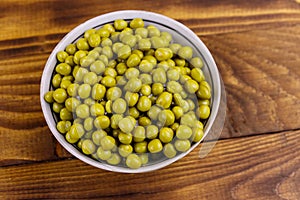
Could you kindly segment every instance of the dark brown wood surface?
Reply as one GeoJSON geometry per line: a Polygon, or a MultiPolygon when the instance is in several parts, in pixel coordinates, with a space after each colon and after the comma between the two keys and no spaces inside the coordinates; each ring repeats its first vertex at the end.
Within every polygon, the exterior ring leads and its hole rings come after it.
{"type": "Polygon", "coordinates": [[[0,199],[36,199],[43,198],[52,199],[73,198],[88,199],[92,198],[107,199],[233,199],[239,200],[258,199],[281,199],[296,200],[300,199],[300,43],[300,2],[296,0],[250,1],[236,1],[232,0],[218,1],[179,0],[147,1],[67,1],[4,0],[0,2],[0,173],[0,199]],[[90,166],[78,160],[61,147],[52,135],[44,119],[39,102],[39,90],[41,75],[47,59],[54,47],[65,34],[81,23],[93,17],[112,11],[138,8],[163,14],[181,22],[193,30],[207,46],[215,59],[224,82],[227,96],[227,113],[225,126],[215,147],[205,158],[199,158],[200,146],[182,159],[162,169],[144,174],[124,174],[109,172],[90,166]]]}

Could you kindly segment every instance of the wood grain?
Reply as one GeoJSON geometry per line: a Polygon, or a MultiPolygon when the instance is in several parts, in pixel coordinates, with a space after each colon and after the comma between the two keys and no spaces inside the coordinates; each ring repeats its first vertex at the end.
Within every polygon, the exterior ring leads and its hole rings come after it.
{"type": "Polygon", "coordinates": [[[32,164],[10,167],[4,167],[0,169],[0,197],[4,198],[23,199],[48,198],[52,199],[73,198],[85,199],[89,198],[106,199],[210,199],[233,199],[237,200],[262,199],[267,200],[286,199],[295,200],[300,198],[300,174],[299,137],[300,131],[294,132],[284,132],[277,134],[270,134],[219,141],[213,151],[205,159],[199,159],[199,148],[197,148],[187,156],[167,167],[156,171],[140,174],[122,174],[104,171],[87,165],[75,159],[58,161],[49,163],[32,164]]]}

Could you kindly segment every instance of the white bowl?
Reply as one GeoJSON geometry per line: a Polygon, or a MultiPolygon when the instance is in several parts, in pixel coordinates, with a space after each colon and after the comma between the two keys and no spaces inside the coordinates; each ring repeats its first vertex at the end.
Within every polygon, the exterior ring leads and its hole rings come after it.
{"type": "Polygon", "coordinates": [[[168,165],[176,161],[185,156],[195,148],[206,136],[209,132],[214,122],[217,115],[220,103],[221,89],[220,76],[217,67],[211,54],[207,48],[197,35],[184,25],[170,18],[163,15],[151,12],[134,10],[128,10],[124,11],[118,11],[105,14],[99,16],[91,19],[78,26],[68,33],[57,45],[52,52],[48,59],[43,72],[41,80],[40,93],[40,98],[42,110],[47,123],[52,133],[62,146],[74,156],[86,163],[99,168],[111,171],[127,173],[137,173],[150,171],[159,169],[168,165]],[[146,25],[153,24],[159,28],[160,30],[167,31],[172,34],[174,40],[179,44],[191,46],[196,54],[202,58],[204,63],[203,71],[207,81],[211,85],[212,91],[211,110],[211,114],[204,127],[204,136],[202,140],[192,145],[192,147],[186,152],[178,155],[171,159],[168,159],[161,162],[147,165],[137,169],[132,169],[118,166],[114,166],[100,162],[89,157],[80,152],[76,147],[66,141],[63,135],[58,132],[56,128],[56,122],[50,106],[44,99],[44,94],[51,88],[50,84],[53,72],[57,62],[56,55],[58,51],[64,50],[67,45],[74,42],[79,38],[82,37],[85,31],[92,28],[98,29],[105,24],[110,23],[117,19],[124,19],[129,21],[134,18],[142,18],[146,25]]]}

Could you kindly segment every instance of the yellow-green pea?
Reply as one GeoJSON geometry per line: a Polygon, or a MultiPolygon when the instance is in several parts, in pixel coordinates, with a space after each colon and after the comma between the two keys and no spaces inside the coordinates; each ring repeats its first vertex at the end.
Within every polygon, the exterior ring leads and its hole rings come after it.
{"type": "Polygon", "coordinates": [[[157,120],[158,116],[158,115],[162,110],[159,106],[155,105],[153,106],[151,106],[151,107],[147,113],[147,114],[151,120],[157,120]]]}
{"type": "Polygon", "coordinates": [[[60,88],[67,89],[68,87],[71,83],[71,81],[69,80],[62,80],[60,86],[60,88]]]}
{"type": "Polygon", "coordinates": [[[122,132],[123,131],[125,133],[131,133],[134,128],[135,124],[133,122],[129,117],[124,117],[126,118],[121,119],[118,124],[118,125],[122,132]]]}
{"type": "Polygon", "coordinates": [[[118,150],[119,154],[123,157],[126,157],[133,152],[133,147],[131,145],[127,144],[120,144],[118,148],[118,150]]]}
{"type": "MultiPolygon", "coordinates": [[[[100,60],[105,64],[103,65],[107,66],[109,61],[107,56],[102,54],[101,54],[98,59],[99,60],[100,60]]],[[[101,49],[101,51],[102,51],[102,50],[101,49]]]]}
{"type": "Polygon", "coordinates": [[[77,138],[73,139],[75,138],[71,138],[70,133],[71,132],[67,132],[65,135],[65,137],[67,141],[68,142],[72,144],[76,143],[78,140],[77,138]]]}
{"type": "Polygon", "coordinates": [[[99,34],[93,33],[88,37],[87,41],[88,39],[88,44],[92,47],[96,47],[100,45],[101,39],[99,34]]]}
{"type": "Polygon", "coordinates": [[[65,59],[69,56],[67,52],[65,51],[59,51],[56,55],[57,60],[62,63],[63,62],[65,62],[65,59]]]}
{"type": "Polygon", "coordinates": [[[141,112],[145,112],[148,111],[151,107],[152,103],[150,99],[146,96],[141,96],[138,101],[137,106],[138,110],[143,111],[141,112]]]}
{"type": "Polygon", "coordinates": [[[149,50],[151,47],[151,41],[148,39],[143,38],[139,40],[138,43],[138,49],[139,49],[143,51],[149,50]]]}
{"type": "Polygon", "coordinates": [[[174,112],[175,118],[176,119],[180,119],[184,113],[183,109],[179,106],[174,106],[172,109],[173,114],[174,112]]]}
{"type": "Polygon", "coordinates": [[[109,117],[108,117],[104,115],[100,116],[99,116],[95,118],[94,122],[94,126],[98,129],[105,129],[109,127],[110,125],[110,121],[109,117]]]}
{"type": "Polygon", "coordinates": [[[129,133],[119,132],[118,137],[119,141],[123,144],[130,144],[132,141],[132,134],[129,133]]]}
{"type": "Polygon", "coordinates": [[[80,50],[79,50],[75,52],[73,59],[74,63],[79,65],[80,63],[81,58],[82,58],[87,55],[86,51],[80,50]]]}
{"type": "Polygon", "coordinates": [[[199,85],[195,80],[191,79],[190,79],[186,81],[184,85],[185,88],[188,93],[193,94],[199,89],[199,85]]]}
{"type": "Polygon", "coordinates": [[[116,42],[112,44],[112,51],[117,54],[117,53],[122,46],[124,46],[124,44],[120,42],[116,42]]]}
{"type": "Polygon", "coordinates": [[[175,121],[175,117],[173,112],[170,110],[164,110],[158,114],[158,118],[159,122],[163,123],[165,125],[163,126],[168,126],[172,125],[175,121]]]}
{"type": "Polygon", "coordinates": [[[112,102],[113,101],[109,100],[105,103],[105,109],[107,113],[112,113],[112,102]]]}
{"type": "Polygon", "coordinates": [[[151,140],[148,144],[148,149],[150,153],[157,153],[161,151],[162,151],[163,147],[161,141],[158,139],[155,139],[151,140]]]}
{"type": "Polygon", "coordinates": [[[104,55],[109,59],[111,59],[113,56],[113,52],[110,46],[104,46],[102,49],[102,50],[101,54],[104,55]]]}
{"type": "Polygon", "coordinates": [[[136,68],[129,68],[125,73],[125,77],[129,80],[132,78],[138,78],[139,77],[139,73],[140,73],[138,69],[136,68]]]}
{"type": "Polygon", "coordinates": [[[125,34],[124,36],[120,38],[121,42],[123,42],[123,44],[128,45],[132,48],[133,47],[136,45],[137,40],[135,36],[130,34],[125,34]]]}
{"type": "Polygon", "coordinates": [[[68,133],[69,133],[70,138],[77,140],[81,138],[84,135],[85,131],[82,125],[77,123],[76,123],[72,125],[68,133]]]}
{"type": "Polygon", "coordinates": [[[66,90],[62,88],[59,88],[55,90],[54,91],[52,95],[54,100],[58,103],[64,103],[67,98],[67,94],[66,90]]]}
{"type": "Polygon", "coordinates": [[[89,97],[91,92],[91,87],[90,85],[85,83],[86,84],[83,84],[78,87],[78,91],[77,91],[79,96],[81,99],[85,99],[89,97]]]}
{"type": "Polygon", "coordinates": [[[175,157],[177,152],[173,144],[169,143],[165,145],[163,149],[163,151],[164,155],[168,158],[172,158],[175,157]]]}
{"type": "Polygon", "coordinates": [[[79,62],[81,67],[85,67],[86,68],[90,66],[95,60],[93,57],[89,56],[85,56],[81,58],[79,62]]]}
{"type": "Polygon", "coordinates": [[[99,100],[103,99],[106,93],[106,87],[104,85],[100,84],[95,84],[92,89],[91,95],[93,99],[98,100],[99,100]]]}
{"type": "Polygon", "coordinates": [[[196,68],[200,68],[200,70],[203,66],[204,65],[202,59],[199,57],[195,57],[191,59],[190,64],[192,67],[196,68]]]}
{"type": "Polygon", "coordinates": [[[54,88],[58,88],[60,85],[62,78],[60,74],[55,74],[52,79],[52,85],[54,88]]]}
{"type": "Polygon", "coordinates": [[[76,66],[75,65],[74,60],[73,62],[74,57],[73,56],[69,56],[65,58],[65,63],[71,66],[72,67],[76,66]]]}
{"type": "Polygon", "coordinates": [[[158,127],[154,125],[150,125],[146,127],[146,137],[149,139],[155,139],[158,135],[158,127]]]}
{"type": "Polygon", "coordinates": [[[172,102],[172,94],[168,92],[165,92],[161,93],[158,97],[156,101],[156,105],[157,104],[163,107],[164,108],[169,108],[172,102]]]}
{"type": "Polygon", "coordinates": [[[71,66],[65,63],[61,63],[57,65],[55,69],[56,72],[60,74],[65,76],[70,74],[72,69],[71,66]]]}
{"type": "Polygon", "coordinates": [[[145,141],[141,142],[134,143],[134,151],[137,153],[146,153],[147,151],[147,142],[145,141]]]}
{"type": "Polygon", "coordinates": [[[81,102],[77,99],[73,97],[69,97],[71,98],[67,98],[65,102],[65,107],[66,107],[68,111],[73,112],[74,112],[76,108],[80,105],[81,102]]]}
{"type": "Polygon", "coordinates": [[[104,151],[105,150],[109,150],[113,149],[116,145],[116,143],[115,139],[111,136],[107,135],[108,136],[105,136],[101,139],[100,144],[104,151]]]}
{"type": "Polygon", "coordinates": [[[120,114],[113,114],[111,117],[110,122],[111,120],[111,126],[110,124],[111,128],[116,129],[120,128],[119,127],[118,125],[119,121],[124,117],[120,114]]]}
{"type": "Polygon", "coordinates": [[[77,42],[76,41],[76,45],[77,49],[82,50],[89,50],[89,45],[86,39],[84,38],[79,38],[77,42]]]}
{"type": "Polygon", "coordinates": [[[148,159],[148,154],[146,153],[141,153],[143,154],[139,154],[139,156],[141,160],[142,165],[146,165],[148,163],[149,157],[148,159]]]}
{"type": "Polygon", "coordinates": [[[112,100],[113,101],[121,97],[122,95],[122,90],[118,87],[112,87],[108,89],[106,93],[106,97],[108,100],[112,100]]]}
{"type": "Polygon", "coordinates": [[[192,130],[189,126],[185,125],[181,125],[177,128],[176,133],[176,137],[180,139],[189,139],[192,135],[192,130]]]}
{"type": "Polygon", "coordinates": [[[181,85],[181,84],[176,81],[170,81],[167,83],[167,87],[166,88],[168,92],[173,93],[180,93],[183,89],[181,85]]]}
{"type": "Polygon", "coordinates": [[[187,46],[184,46],[180,48],[177,53],[179,57],[182,57],[180,58],[188,60],[192,58],[193,54],[193,49],[191,47],[187,46]]]}
{"type": "Polygon", "coordinates": [[[110,35],[110,31],[106,29],[103,27],[99,29],[96,31],[96,35],[97,34],[102,38],[108,38],[110,35]]]}
{"type": "Polygon", "coordinates": [[[155,68],[157,69],[153,70],[152,75],[153,81],[156,83],[162,83],[162,84],[166,83],[167,79],[165,70],[161,68],[155,68]]]}
{"type": "Polygon", "coordinates": [[[116,19],[114,22],[114,28],[119,31],[125,29],[126,28],[128,24],[125,20],[121,19],[116,19]]]}
{"type": "Polygon", "coordinates": [[[113,102],[112,106],[112,110],[114,113],[121,114],[125,113],[125,112],[127,109],[127,105],[126,101],[122,98],[118,98],[113,102]]]}
{"type": "Polygon", "coordinates": [[[94,61],[90,66],[90,68],[91,72],[94,72],[98,75],[102,75],[100,74],[104,73],[105,69],[105,64],[102,62],[104,61],[98,60],[94,61]]]}
{"type": "Polygon", "coordinates": [[[135,35],[139,35],[143,38],[147,38],[148,34],[148,30],[147,29],[143,27],[138,27],[140,28],[136,28],[135,31],[135,35]]]}
{"type": "Polygon", "coordinates": [[[81,104],[77,106],[75,112],[76,112],[76,116],[82,119],[89,117],[90,112],[89,111],[89,106],[85,104],[81,104]]]}
{"type": "Polygon", "coordinates": [[[96,32],[96,30],[94,29],[89,29],[87,30],[86,30],[84,34],[84,38],[86,38],[86,39],[90,37],[90,36],[96,32]]]}
{"type": "Polygon", "coordinates": [[[204,134],[203,131],[203,129],[195,127],[195,128],[192,129],[193,133],[192,139],[193,137],[193,142],[199,142],[202,138],[204,134]]]}
{"type": "Polygon", "coordinates": [[[91,131],[93,128],[93,118],[91,117],[89,117],[85,119],[84,122],[84,129],[87,131],[91,131]]]}
{"type": "Polygon", "coordinates": [[[125,74],[126,70],[127,72],[127,67],[125,63],[119,63],[118,65],[117,63],[116,70],[119,75],[121,75],[125,74]]]}
{"type": "Polygon", "coordinates": [[[74,77],[76,82],[78,83],[83,81],[84,75],[88,73],[89,71],[85,68],[80,67],[76,72],[75,74],[74,72],[74,77]]]}
{"type": "Polygon", "coordinates": [[[171,69],[167,71],[167,76],[168,80],[173,81],[178,81],[180,77],[180,74],[178,70],[174,69],[171,69]]]}
{"type": "MultiPolygon", "coordinates": [[[[152,63],[153,66],[156,66],[157,65],[157,61],[155,57],[152,55],[147,55],[143,57],[143,60],[147,60],[151,63],[152,63]]],[[[153,53],[154,55],[154,52],[153,53]]]]}
{"type": "Polygon", "coordinates": [[[101,81],[102,84],[107,87],[112,87],[116,86],[116,82],[115,78],[114,78],[110,76],[105,76],[101,81]]]}
{"type": "Polygon", "coordinates": [[[176,131],[179,126],[179,123],[176,122],[170,126],[173,131],[176,131]]]}
{"type": "Polygon", "coordinates": [[[48,91],[44,96],[45,101],[48,103],[53,103],[54,102],[53,95],[53,91],[48,91]]]}
{"type": "Polygon", "coordinates": [[[143,116],[144,117],[140,117],[138,120],[139,125],[143,126],[147,126],[151,124],[151,120],[147,117],[143,116]]]}
{"type": "Polygon", "coordinates": [[[156,36],[154,36],[150,38],[152,48],[156,49],[165,47],[166,44],[165,43],[164,39],[160,37],[156,36]]]}
{"type": "Polygon", "coordinates": [[[148,34],[149,32],[149,37],[158,36],[160,36],[160,30],[156,27],[153,25],[149,25],[148,27],[147,25],[148,34]]]}
{"type": "Polygon", "coordinates": [[[140,93],[145,96],[149,96],[151,93],[151,86],[149,85],[144,84],[144,86],[143,84],[140,90],[140,93]]]}
{"type": "Polygon", "coordinates": [[[136,29],[136,28],[140,28],[144,27],[144,23],[143,19],[139,18],[135,18],[129,23],[131,24],[129,24],[131,28],[136,29]]]}
{"type": "Polygon", "coordinates": [[[139,78],[142,82],[142,84],[148,84],[148,85],[152,84],[153,80],[152,82],[152,76],[150,74],[142,73],[144,74],[140,74],[139,78]]]}
{"type": "Polygon", "coordinates": [[[161,95],[163,92],[164,88],[162,84],[160,83],[155,83],[153,84],[152,85],[152,91],[153,95],[158,96],[156,95],[161,95]]]}
{"type": "Polygon", "coordinates": [[[71,44],[67,45],[67,46],[65,50],[68,54],[73,55],[74,55],[77,49],[75,44],[71,44]]]}
{"type": "Polygon", "coordinates": [[[201,99],[205,99],[209,100],[211,97],[211,90],[209,86],[206,81],[202,81],[199,86],[199,88],[196,94],[197,94],[197,96],[201,99]]]}
{"type": "Polygon", "coordinates": [[[200,119],[207,119],[209,117],[210,113],[210,107],[206,105],[200,105],[198,109],[198,112],[197,113],[200,119]]]}
{"type": "Polygon", "coordinates": [[[126,91],[135,92],[139,92],[139,91],[142,86],[142,81],[138,78],[134,77],[136,78],[132,78],[129,80],[128,81],[124,88],[126,91]]]}
{"type": "Polygon", "coordinates": [[[146,60],[143,60],[139,63],[139,67],[140,71],[145,72],[143,73],[148,73],[152,71],[153,67],[153,65],[150,61],[146,60]]]}
{"type": "Polygon", "coordinates": [[[135,106],[138,101],[139,97],[138,93],[126,92],[125,95],[125,100],[127,101],[128,105],[128,106],[132,107],[135,106]]]}
{"type": "Polygon", "coordinates": [[[83,141],[82,146],[82,150],[84,154],[89,155],[95,152],[96,148],[95,144],[89,139],[87,139],[83,141]]]}
{"type": "Polygon", "coordinates": [[[146,137],[146,132],[144,127],[142,126],[136,126],[133,131],[132,134],[133,134],[133,138],[134,142],[140,142],[144,141],[144,140],[146,137]]]}
{"type": "Polygon", "coordinates": [[[103,38],[101,42],[101,46],[103,47],[107,46],[111,47],[113,43],[111,39],[107,38],[103,38]]]}
{"type": "Polygon", "coordinates": [[[117,51],[117,55],[119,59],[124,59],[124,60],[128,58],[131,54],[131,47],[128,45],[122,45],[124,46],[120,46],[117,51]]]}
{"type": "Polygon", "coordinates": [[[193,68],[191,71],[191,77],[199,83],[201,83],[204,79],[205,81],[205,78],[203,72],[200,68],[193,68]]]}
{"type": "Polygon", "coordinates": [[[91,85],[95,85],[93,84],[97,83],[97,78],[98,80],[97,74],[94,72],[87,72],[89,73],[85,74],[83,79],[84,83],[91,85]]]}
{"type": "Polygon", "coordinates": [[[102,147],[98,147],[97,151],[97,155],[99,159],[103,160],[107,160],[111,158],[112,154],[110,150],[103,150],[103,149],[102,147]]]}
{"type": "Polygon", "coordinates": [[[121,160],[120,156],[116,153],[112,153],[111,157],[107,160],[107,163],[113,165],[118,165],[121,161],[121,160]]]}
{"type": "Polygon", "coordinates": [[[100,144],[101,139],[105,137],[106,135],[107,137],[107,135],[106,131],[102,130],[96,130],[98,131],[94,131],[92,134],[92,138],[93,142],[97,145],[101,145],[100,144]]]}
{"type": "Polygon", "coordinates": [[[141,167],[142,163],[140,157],[138,155],[134,154],[131,154],[127,156],[126,160],[126,164],[129,168],[133,169],[137,169],[141,167]]]}
{"type": "Polygon", "coordinates": [[[184,140],[179,139],[175,141],[174,145],[177,151],[181,152],[185,152],[189,150],[191,146],[191,144],[189,140],[187,139],[182,139],[184,140]]]}
{"type": "Polygon", "coordinates": [[[167,127],[164,127],[160,129],[159,134],[159,139],[164,143],[168,143],[172,141],[173,139],[174,133],[172,129],[167,127]]]}
{"type": "Polygon", "coordinates": [[[131,54],[128,58],[126,62],[127,66],[130,67],[134,67],[138,66],[141,60],[139,56],[135,54],[131,54]]]}
{"type": "Polygon", "coordinates": [[[139,112],[137,108],[136,107],[133,107],[129,108],[129,115],[135,118],[136,120],[138,118],[140,113],[139,112]]]}
{"type": "Polygon", "coordinates": [[[173,51],[172,53],[171,49],[167,48],[158,48],[157,50],[156,48],[155,55],[156,59],[159,61],[167,60],[173,57],[173,51]]]}
{"type": "Polygon", "coordinates": [[[64,104],[55,102],[53,102],[52,109],[55,113],[59,113],[64,106],[64,104]]]}
{"type": "Polygon", "coordinates": [[[64,134],[68,132],[70,130],[71,126],[71,122],[69,121],[59,121],[56,126],[57,130],[62,134],[64,134]]]}

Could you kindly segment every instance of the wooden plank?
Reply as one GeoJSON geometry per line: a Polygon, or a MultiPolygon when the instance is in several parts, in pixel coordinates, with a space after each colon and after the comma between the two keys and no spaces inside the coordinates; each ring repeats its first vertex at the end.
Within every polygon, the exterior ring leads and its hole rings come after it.
{"type": "Polygon", "coordinates": [[[5,0],[0,3],[0,23],[2,27],[0,31],[0,40],[3,40],[36,37],[41,38],[46,35],[51,34],[63,34],[69,32],[71,29],[89,19],[99,15],[113,11],[128,9],[145,10],[151,11],[163,14],[182,22],[198,33],[202,35],[250,30],[254,28],[261,28],[279,27],[285,24],[292,24],[299,23],[300,19],[300,7],[298,1],[289,1],[279,0],[262,2],[258,0],[250,1],[241,1],[231,0],[221,1],[217,4],[214,2],[192,0],[184,1],[174,1],[170,0],[160,1],[144,1],[141,3],[137,0],[130,1],[125,4],[121,4],[118,0],[106,1],[100,3],[96,0],[87,1],[78,1],[70,3],[68,0],[58,1],[39,1],[33,0],[25,1],[15,0],[11,1],[5,0]]]}
{"type": "Polygon", "coordinates": [[[4,198],[23,199],[47,198],[54,199],[71,198],[124,199],[192,199],[240,199],[262,199],[266,200],[273,199],[288,199],[295,200],[300,198],[300,158],[299,154],[300,148],[300,131],[295,131],[239,138],[219,141],[213,151],[203,159],[199,159],[199,147],[192,151],[189,155],[167,167],[156,171],[140,174],[125,174],[109,172],[89,166],[76,159],[45,163],[40,163],[0,168],[0,197],[4,198]]]}

